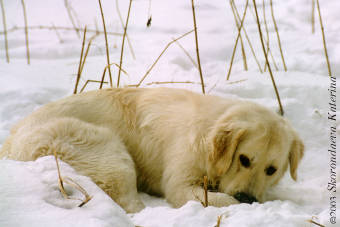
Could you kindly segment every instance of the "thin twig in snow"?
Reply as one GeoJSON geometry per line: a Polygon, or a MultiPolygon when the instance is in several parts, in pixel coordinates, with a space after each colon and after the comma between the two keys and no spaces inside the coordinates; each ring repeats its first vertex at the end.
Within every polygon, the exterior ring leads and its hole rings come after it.
{"type": "MultiPolygon", "coordinates": [[[[108,66],[110,65],[109,51],[107,35],[105,21],[102,7],[101,0],[98,0],[100,8],[102,20],[104,32],[105,40],[106,51],[107,63],[108,66]]],[[[110,79],[110,84],[111,88],[113,86],[112,81],[112,76],[110,67],[108,67],[109,75],[110,79]]]]}
{"type": "Polygon", "coordinates": [[[117,83],[117,87],[119,87],[120,81],[120,77],[122,65],[123,57],[124,50],[125,38],[127,34],[127,30],[130,14],[131,7],[132,1],[133,0],[130,0],[128,10],[126,21],[124,28],[124,32],[122,40],[121,50],[120,59],[120,63],[119,67],[117,83]]]}
{"type": "Polygon", "coordinates": [[[27,64],[30,64],[30,56],[29,45],[28,30],[28,26],[27,17],[25,4],[24,0],[21,0],[23,11],[24,16],[25,28],[25,32],[26,48],[27,64]]]}
{"type": "Polygon", "coordinates": [[[78,30],[73,18],[71,11],[70,6],[68,2],[68,0],[64,0],[64,5],[67,11],[68,15],[69,18],[73,26],[74,30],[75,30],[78,37],[79,38],[80,38],[80,34],[79,30],[78,30]]]}
{"type": "Polygon", "coordinates": [[[330,63],[329,61],[327,48],[325,36],[323,24],[322,19],[321,13],[320,9],[319,0],[316,0],[317,6],[319,17],[320,25],[322,34],[324,50],[327,64],[329,75],[331,78],[332,76],[332,75],[330,63]]]}
{"type": "Polygon", "coordinates": [[[264,55],[265,55],[265,59],[267,64],[268,69],[273,85],[275,91],[279,106],[281,116],[282,115],[284,114],[284,113],[281,102],[280,98],[273,75],[268,59],[268,57],[266,54],[265,46],[264,44],[263,37],[260,24],[259,18],[257,10],[256,2],[257,1],[253,0],[254,8],[255,11],[258,28],[260,39],[264,55]]]}
{"type": "Polygon", "coordinates": [[[4,40],[5,44],[6,60],[8,64],[10,62],[9,55],[8,46],[7,31],[6,18],[5,14],[5,10],[3,2],[3,0],[0,0],[1,7],[2,13],[3,24],[4,32],[4,40]]]}
{"type": "Polygon", "coordinates": [[[137,87],[139,87],[151,71],[153,68],[157,63],[161,57],[169,47],[172,44],[178,40],[186,36],[194,31],[195,30],[192,30],[188,32],[175,39],[168,43],[162,51],[161,53],[154,62],[151,66],[147,71],[140,81],[136,86],[137,87]]]}
{"type": "Polygon", "coordinates": [[[196,20],[195,11],[194,0],[191,0],[192,5],[193,21],[194,25],[195,39],[196,48],[197,60],[199,73],[202,86],[201,85],[202,91],[202,93],[205,94],[205,90],[204,81],[202,73],[200,58],[199,52],[198,41],[197,29],[196,20]]]}
{"type": "Polygon", "coordinates": [[[83,58],[85,42],[86,38],[86,25],[85,27],[83,37],[81,53],[79,62],[77,75],[76,82],[73,94],[77,94],[77,90],[81,75],[82,69],[83,58]]]}
{"type": "Polygon", "coordinates": [[[235,55],[237,45],[241,35],[241,30],[243,26],[244,21],[246,14],[248,6],[248,2],[250,1],[247,0],[246,3],[242,18],[241,23],[240,21],[240,25],[238,29],[238,33],[233,50],[231,59],[229,69],[227,75],[227,80],[229,80],[230,76],[233,63],[235,55]]]}

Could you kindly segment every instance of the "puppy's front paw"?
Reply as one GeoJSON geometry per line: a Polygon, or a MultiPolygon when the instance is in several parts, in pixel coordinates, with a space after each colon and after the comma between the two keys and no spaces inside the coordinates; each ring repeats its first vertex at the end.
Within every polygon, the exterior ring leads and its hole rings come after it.
{"type": "Polygon", "coordinates": [[[229,195],[224,193],[214,192],[208,192],[208,202],[209,206],[213,206],[220,207],[228,206],[234,204],[239,204],[240,202],[233,197],[229,195]]]}

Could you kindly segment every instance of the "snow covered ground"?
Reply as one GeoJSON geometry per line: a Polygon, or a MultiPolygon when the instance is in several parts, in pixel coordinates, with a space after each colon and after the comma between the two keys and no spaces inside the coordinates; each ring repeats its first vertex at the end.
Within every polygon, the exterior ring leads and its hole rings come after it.
{"type": "MultiPolygon", "coordinates": [[[[9,160],[0,160],[0,226],[142,226],[146,227],[159,226],[216,226],[218,217],[222,215],[220,226],[317,226],[307,221],[311,219],[326,226],[338,226],[340,221],[334,225],[329,223],[330,195],[326,185],[330,181],[329,130],[329,122],[326,115],[329,110],[329,78],[323,50],[320,27],[316,14],[315,35],[311,31],[311,20],[312,0],[299,0],[273,1],[288,71],[284,72],[270,12],[269,1],[266,0],[266,15],[268,22],[271,48],[279,70],[273,70],[287,118],[291,121],[305,143],[305,155],[299,168],[297,182],[292,181],[288,174],[268,194],[269,201],[262,204],[243,204],[220,208],[211,207],[203,208],[200,203],[191,201],[179,209],[172,208],[162,199],[140,193],[147,207],[139,213],[126,215],[117,205],[88,178],[79,175],[65,163],[61,164],[62,173],[74,179],[84,187],[93,198],[90,202],[81,208],[77,207],[79,201],[65,200],[58,191],[56,168],[53,157],[44,157],[32,162],[21,162],[9,160]]],[[[55,30],[31,29],[29,33],[31,64],[26,65],[25,33],[23,29],[16,29],[8,33],[10,64],[6,63],[3,32],[0,36],[0,145],[4,142],[13,124],[43,104],[72,94],[81,50],[81,40],[74,31],[58,30],[59,39],[55,30]]],[[[225,80],[237,32],[228,0],[205,1],[197,0],[196,10],[202,68],[207,91],[212,94],[237,97],[255,101],[274,110],[278,108],[273,88],[268,73],[260,73],[244,37],[249,70],[244,72],[240,48],[238,48],[230,80],[225,80]]],[[[151,1],[151,8],[148,0],[133,0],[128,32],[136,56],[135,60],[126,42],[123,67],[129,75],[122,74],[122,85],[137,84],[165,47],[171,40],[191,30],[193,25],[190,0],[151,1]],[[152,14],[151,27],[146,26],[148,14],[152,14]]],[[[201,92],[200,84],[146,85],[151,82],[172,81],[200,82],[198,71],[178,45],[172,43],[141,86],[162,86],[181,87],[201,92]]],[[[28,26],[39,26],[73,27],[62,0],[36,0],[26,2],[28,26]]],[[[321,0],[320,4],[325,28],[328,51],[333,75],[337,76],[340,72],[340,23],[339,16],[340,2],[333,0],[321,0]]],[[[100,80],[106,61],[104,35],[94,38],[84,69],[80,86],[88,79],[100,80]]],[[[87,0],[68,0],[77,15],[76,23],[89,29],[102,28],[98,2],[87,0]]],[[[8,29],[24,26],[21,1],[4,1],[8,29]]],[[[244,24],[262,66],[264,62],[253,12],[254,8],[251,3],[244,24]]],[[[116,2],[112,0],[102,0],[108,31],[122,33],[122,29],[116,10],[116,2]]],[[[119,63],[121,36],[108,36],[111,62],[119,63]]],[[[181,45],[196,59],[193,33],[180,40],[181,45]]],[[[128,1],[119,1],[120,12],[126,17],[128,1]]],[[[241,15],[246,1],[236,1],[241,15]]],[[[65,188],[77,198],[82,197],[73,188],[65,188]]],[[[259,16],[263,18],[262,1],[258,1],[259,16]]],[[[117,71],[113,65],[114,83],[116,83],[117,71]]],[[[336,121],[337,136],[339,136],[340,122],[336,121]]],[[[93,84],[85,89],[96,89],[99,84],[93,84]]],[[[339,183],[339,164],[336,179],[339,183]]],[[[87,33],[88,40],[94,33],[87,33]]],[[[338,182],[337,187],[339,193],[340,187],[338,182]]]]}

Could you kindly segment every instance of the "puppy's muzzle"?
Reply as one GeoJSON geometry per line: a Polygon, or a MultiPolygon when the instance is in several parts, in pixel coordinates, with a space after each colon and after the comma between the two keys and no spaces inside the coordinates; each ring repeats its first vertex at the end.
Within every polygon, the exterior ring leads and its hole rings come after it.
{"type": "Polygon", "coordinates": [[[243,192],[239,192],[235,194],[234,197],[236,199],[241,203],[245,203],[252,204],[254,202],[258,202],[258,200],[253,196],[243,192]]]}

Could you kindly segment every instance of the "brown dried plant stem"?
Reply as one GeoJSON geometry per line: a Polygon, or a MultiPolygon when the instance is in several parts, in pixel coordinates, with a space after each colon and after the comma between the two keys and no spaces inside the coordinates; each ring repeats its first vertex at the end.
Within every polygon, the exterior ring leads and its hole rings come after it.
{"type": "MultiPolygon", "coordinates": [[[[101,0],[98,0],[100,8],[102,20],[104,32],[105,40],[106,49],[107,65],[108,66],[110,65],[109,51],[108,42],[107,36],[106,29],[105,21],[102,7],[101,0]]],[[[110,79],[110,86],[112,87],[113,85],[112,80],[112,76],[110,67],[108,67],[109,75],[110,79]]]]}
{"type": "Polygon", "coordinates": [[[208,205],[208,180],[207,176],[204,176],[203,180],[204,192],[204,207],[207,207],[208,205]]]}
{"type": "Polygon", "coordinates": [[[315,32],[315,0],[312,0],[312,13],[311,17],[312,31],[313,35],[315,32]]]}
{"type": "Polygon", "coordinates": [[[7,63],[9,63],[10,62],[8,48],[7,30],[6,19],[5,12],[4,3],[3,5],[3,0],[0,0],[1,7],[2,13],[3,24],[4,32],[4,41],[5,45],[6,59],[7,63]]]}
{"type": "MultiPolygon", "coordinates": [[[[186,49],[181,45],[179,41],[175,41],[175,42],[185,54],[196,68],[198,67],[197,63],[195,61],[190,55],[186,49]]],[[[174,38],[173,39],[174,41],[174,38]]]]}
{"type": "MultiPolygon", "coordinates": [[[[87,80],[81,89],[79,93],[82,93],[89,83],[102,83],[102,82],[97,80],[87,80]]],[[[108,82],[103,82],[103,83],[104,84],[108,84],[108,82]]]]}
{"type": "Polygon", "coordinates": [[[68,16],[71,22],[76,33],[79,39],[81,37],[74,20],[71,12],[71,8],[68,2],[68,0],[64,0],[64,4],[67,11],[68,16]]]}
{"type": "Polygon", "coordinates": [[[319,16],[320,25],[322,34],[324,50],[327,64],[329,76],[332,77],[332,75],[330,63],[329,61],[327,48],[325,36],[323,22],[322,23],[322,18],[320,9],[319,0],[316,0],[317,8],[319,16]]]}
{"type": "Polygon", "coordinates": [[[126,22],[124,28],[124,32],[122,40],[121,50],[120,61],[119,69],[118,74],[117,87],[119,87],[120,79],[121,69],[122,65],[123,57],[124,50],[125,38],[127,34],[127,30],[130,14],[131,7],[132,1],[133,0],[130,0],[129,3],[128,13],[127,15],[126,22]]]}
{"type": "Polygon", "coordinates": [[[27,17],[25,4],[24,0],[21,0],[23,10],[24,18],[25,28],[25,32],[26,48],[27,64],[30,64],[30,56],[29,45],[28,30],[28,26],[27,17]]]}
{"type": "MultiPolygon", "coordinates": [[[[244,70],[248,70],[246,54],[245,53],[244,45],[242,35],[241,33],[240,36],[241,48],[243,60],[244,66],[244,70]]],[[[230,5],[231,8],[233,13],[235,22],[237,29],[239,29],[239,23],[238,19],[236,15],[235,8],[234,10],[233,4],[234,2],[233,1],[229,1],[230,5]]]]}
{"type": "Polygon", "coordinates": [[[174,39],[166,45],[164,49],[163,49],[161,53],[154,62],[151,66],[147,71],[140,81],[136,86],[137,87],[139,87],[145,79],[149,74],[154,67],[157,63],[161,57],[169,47],[172,44],[178,40],[186,36],[194,31],[195,30],[192,30],[188,32],[175,39],[174,39]]]}
{"type": "Polygon", "coordinates": [[[80,59],[78,67],[78,71],[77,75],[76,82],[73,94],[77,94],[77,90],[81,75],[82,67],[83,58],[85,42],[86,38],[86,25],[85,27],[83,36],[82,47],[81,52],[80,59]]]}
{"type": "MultiPolygon", "coordinates": [[[[244,26],[242,26],[242,29],[244,33],[249,46],[251,50],[253,56],[258,66],[260,72],[263,73],[261,66],[256,56],[255,51],[252,45],[249,37],[244,26]]],[[[239,22],[240,20],[241,22],[241,18],[238,12],[238,10],[234,1],[232,0],[231,0],[233,8],[234,8],[239,22]]]]}
{"type": "MultiPolygon", "coordinates": [[[[116,0],[116,7],[117,13],[119,17],[121,24],[121,25],[124,30],[124,24],[123,19],[121,15],[118,3],[118,0],[116,0]]],[[[136,60],[135,54],[133,50],[132,45],[129,38],[128,34],[126,34],[126,38],[128,43],[131,54],[134,60],[135,58],[136,60]]]]}
{"type": "Polygon", "coordinates": [[[197,29],[196,20],[195,11],[194,0],[191,0],[192,6],[193,19],[194,25],[195,38],[196,48],[197,59],[199,74],[200,74],[200,78],[202,86],[202,93],[205,94],[205,89],[203,77],[202,72],[200,58],[199,51],[198,40],[197,29]]]}
{"type": "Polygon", "coordinates": [[[232,68],[235,55],[237,45],[241,35],[241,30],[243,26],[244,21],[246,14],[248,6],[248,4],[249,0],[247,0],[246,3],[242,18],[240,24],[239,28],[238,29],[238,33],[233,50],[231,59],[229,69],[227,75],[227,80],[229,80],[232,68]]]}
{"type": "Polygon", "coordinates": [[[148,83],[145,85],[149,86],[152,85],[156,84],[154,85],[169,84],[196,84],[195,82],[189,81],[163,81],[159,82],[154,82],[148,83]]]}
{"type": "MultiPolygon", "coordinates": [[[[46,30],[56,30],[73,31],[76,29],[83,33],[84,29],[82,28],[77,27],[77,28],[70,27],[56,26],[47,26],[39,25],[37,26],[28,26],[27,28],[30,30],[39,30],[37,29],[46,30]]],[[[26,27],[15,26],[10,29],[7,30],[8,34],[9,32],[13,32],[19,30],[24,30],[25,28],[26,27]]],[[[105,34],[104,31],[99,31],[95,29],[87,29],[87,32],[105,34]]],[[[107,35],[121,36],[123,35],[122,33],[112,32],[107,32],[107,35]]],[[[0,34],[3,34],[4,32],[5,31],[0,31],[0,34]]]]}
{"type": "Polygon", "coordinates": [[[282,49],[281,41],[280,38],[278,28],[274,14],[273,5],[272,0],[270,0],[271,14],[272,18],[276,33],[279,47],[282,61],[284,68],[285,71],[287,71],[287,67],[285,61],[282,49]]]}
{"type": "Polygon", "coordinates": [[[259,18],[257,10],[256,2],[257,1],[253,0],[254,8],[257,22],[259,33],[261,43],[262,47],[266,62],[268,69],[273,85],[275,91],[279,106],[280,113],[283,117],[284,112],[282,106],[280,98],[273,75],[268,59],[268,57],[266,54],[265,46],[264,44],[263,37],[260,24],[259,18]]]}

